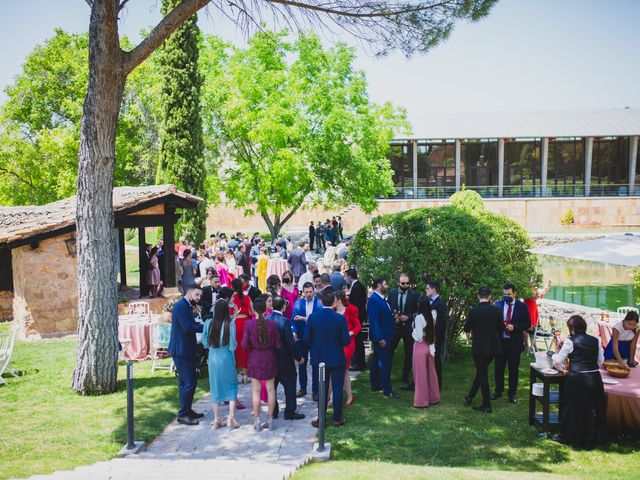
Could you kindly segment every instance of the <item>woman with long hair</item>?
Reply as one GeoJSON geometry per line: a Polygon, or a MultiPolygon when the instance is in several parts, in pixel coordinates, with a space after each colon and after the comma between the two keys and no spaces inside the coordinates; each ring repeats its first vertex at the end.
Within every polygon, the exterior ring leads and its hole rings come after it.
{"type": "Polygon", "coordinates": [[[235,418],[235,414],[238,386],[235,365],[234,352],[237,346],[235,322],[230,315],[228,302],[221,299],[214,305],[214,316],[206,322],[203,331],[202,342],[204,347],[209,349],[208,359],[209,365],[209,377],[214,416],[213,430],[216,430],[225,426],[220,417],[220,403],[229,402],[230,409],[226,424],[228,427],[235,428],[240,427],[235,418]]]}
{"type": "Polygon", "coordinates": [[[238,277],[232,281],[232,287],[234,292],[233,297],[233,304],[232,315],[235,315],[236,332],[236,336],[239,347],[235,351],[236,366],[239,371],[239,381],[242,383],[248,383],[246,372],[248,355],[247,352],[241,344],[243,339],[246,322],[251,318],[252,312],[252,307],[251,300],[248,295],[244,292],[242,282],[238,277]]]}
{"type": "Polygon", "coordinates": [[[281,281],[279,276],[275,274],[271,274],[266,280],[266,289],[265,293],[269,293],[273,296],[279,295],[282,287],[281,281]]]}
{"type": "Polygon", "coordinates": [[[263,299],[257,298],[253,306],[257,318],[248,321],[245,325],[242,347],[249,352],[248,359],[247,374],[252,380],[252,402],[254,422],[254,429],[259,431],[265,428],[274,430],[273,415],[276,402],[274,380],[277,375],[277,363],[276,350],[282,347],[277,326],[273,321],[265,319],[266,303],[263,299]],[[260,423],[260,413],[261,401],[260,396],[261,380],[265,380],[268,397],[268,416],[264,423],[260,423]]]}
{"type": "Polygon", "coordinates": [[[149,260],[149,268],[146,279],[147,283],[151,288],[150,295],[152,297],[157,297],[159,293],[159,288],[161,281],[158,256],[157,258],[158,247],[154,246],[151,250],[151,256],[149,260]]]}
{"type": "Polygon", "coordinates": [[[634,367],[638,364],[635,359],[636,355],[638,340],[640,336],[640,330],[638,327],[639,316],[637,312],[633,311],[629,311],[621,322],[620,321],[613,325],[612,336],[604,351],[604,360],[615,359],[622,368],[634,367]]]}
{"type": "Polygon", "coordinates": [[[269,259],[267,247],[260,247],[260,253],[257,257],[256,267],[255,274],[258,280],[258,287],[262,292],[266,291],[266,283],[268,264],[269,259]]]}
{"type": "Polygon", "coordinates": [[[180,263],[183,271],[182,276],[182,286],[185,293],[191,288],[195,286],[195,282],[196,270],[193,265],[192,258],[192,251],[190,248],[186,248],[183,253],[183,259],[180,263]]]}
{"type": "Polygon", "coordinates": [[[221,286],[230,286],[231,282],[229,278],[229,271],[227,266],[225,262],[225,256],[223,252],[218,252],[215,257],[215,268],[217,273],[220,280],[221,286]]]}
{"type": "Polygon", "coordinates": [[[346,396],[345,407],[351,406],[355,400],[352,390],[349,372],[352,358],[355,352],[355,339],[362,329],[359,319],[359,311],[357,307],[349,303],[345,290],[340,290],[335,293],[337,301],[338,299],[336,312],[344,315],[346,319],[348,332],[351,340],[349,345],[344,347],[344,351],[346,362],[344,389],[346,396]]]}
{"type": "Polygon", "coordinates": [[[283,273],[282,278],[282,285],[280,291],[280,295],[287,301],[285,310],[282,314],[288,319],[292,318],[294,304],[298,297],[299,292],[297,287],[294,281],[294,273],[290,270],[288,270],[283,273]]]}
{"type": "Polygon", "coordinates": [[[414,340],[413,357],[413,371],[415,387],[413,406],[417,408],[426,408],[431,404],[440,403],[440,392],[435,365],[435,324],[436,320],[433,316],[433,311],[427,298],[420,298],[418,301],[418,314],[415,318],[414,323],[414,328],[412,334],[414,340]]]}

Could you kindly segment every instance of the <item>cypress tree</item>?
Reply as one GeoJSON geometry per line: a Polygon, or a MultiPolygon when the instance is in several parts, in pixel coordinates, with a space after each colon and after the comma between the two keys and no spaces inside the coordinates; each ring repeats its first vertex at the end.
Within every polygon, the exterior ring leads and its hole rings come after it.
{"type": "MultiPolygon", "coordinates": [[[[159,58],[163,84],[162,89],[162,98],[163,118],[160,133],[160,156],[157,175],[157,183],[174,183],[178,189],[205,198],[205,180],[204,149],[200,106],[202,78],[198,67],[200,30],[197,24],[197,15],[193,15],[180,26],[164,43],[159,52],[159,58]]],[[[194,210],[186,209],[176,227],[176,233],[196,242],[200,242],[205,238],[206,201],[194,210]]],[[[163,0],[161,11],[163,17],[182,0],[163,0]]]]}

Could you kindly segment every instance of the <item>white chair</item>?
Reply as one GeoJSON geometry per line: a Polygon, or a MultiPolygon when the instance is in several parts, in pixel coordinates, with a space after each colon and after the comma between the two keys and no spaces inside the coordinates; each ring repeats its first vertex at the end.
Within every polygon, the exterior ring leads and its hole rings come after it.
{"type": "Polygon", "coordinates": [[[133,301],[128,304],[127,309],[127,313],[130,315],[150,315],[150,306],[149,302],[143,301],[133,301]]]}
{"type": "Polygon", "coordinates": [[[17,328],[14,327],[12,334],[0,334],[0,385],[7,384],[6,380],[2,379],[2,374],[6,371],[15,377],[19,376],[15,370],[9,366],[13,351],[17,334],[17,328]]]}
{"type": "Polygon", "coordinates": [[[151,347],[152,371],[163,369],[171,371],[172,365],[158,365],[157,362],[159,360],[158,355],[165,352],[168,356],[168,348],[170,339],[171,323],[163,322],[157,322],[152,324],[151,347]]]}
{"type": "Polygon", "coordinates": [[[627,307],[621,307],[617,308],[617,313],[624,316],[625,315],[630,312],[634,312],[637,313],[639,312],[638,308],[633,307],[629,306],[625,306],[627,307]]]}

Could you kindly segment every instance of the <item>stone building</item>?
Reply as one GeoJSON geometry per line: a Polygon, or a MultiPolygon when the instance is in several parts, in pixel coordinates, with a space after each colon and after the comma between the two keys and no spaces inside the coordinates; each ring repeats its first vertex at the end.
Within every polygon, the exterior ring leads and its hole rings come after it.
{"type": "MultiPolygon", "coordinates": [[[[76,196],[41,206],[0,207],[0,318],[12,317],[17,322],[21,338],[48,338],[76,332],[77,320],[77,279],[75,206],[76,196]]],[[[126,285],[125,241],[124,228],[137,228],[141,263],[146,265],[145,240],[145,227],[163,227],[165,272],[165,287],[175,287],[174,224],[181,216],[175,212],[179,208],[195,208],[202,199],[177,190],[172,184],[143,187],[115,187],[113,193],[113,206],[115,225],[118,237],[117,248],[120,261],[119,277],[121,285],[126,285]]],[[[146,272],[141,267],[140,276],[142,286],[146,272]]]]}

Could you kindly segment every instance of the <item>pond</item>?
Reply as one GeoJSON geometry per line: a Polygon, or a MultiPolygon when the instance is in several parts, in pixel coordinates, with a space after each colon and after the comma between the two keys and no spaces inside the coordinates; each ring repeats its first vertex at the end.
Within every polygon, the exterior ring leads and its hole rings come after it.
{"type": "Polygon", "coordinates": [[[539,255],[545,282],[551,279],[552,285],[545,298],[592,307],[615,311],[618,307],[636,305],[636,297],[639,292],[634,292],[633,283],[633,269],[629,267],[549,255],[539,255]]]}

